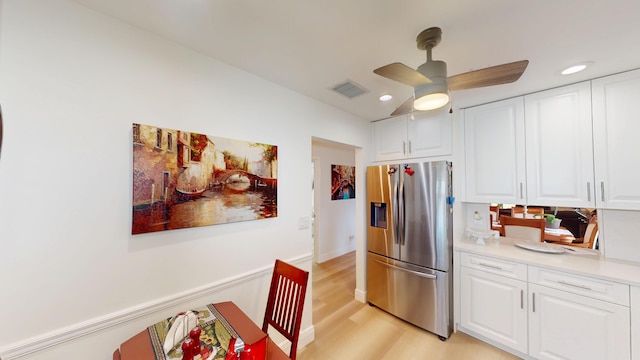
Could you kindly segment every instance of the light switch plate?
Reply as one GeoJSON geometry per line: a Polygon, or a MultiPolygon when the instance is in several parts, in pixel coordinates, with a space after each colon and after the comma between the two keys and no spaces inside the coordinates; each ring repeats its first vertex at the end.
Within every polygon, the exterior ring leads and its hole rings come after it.
{"type": "Polygon", "coordinates": [[[299,228],[297,229],[301,230],[308,229],[310,225],[310,218],[307,216],[303,217],[300,217],[299,220],[299,228]]]}

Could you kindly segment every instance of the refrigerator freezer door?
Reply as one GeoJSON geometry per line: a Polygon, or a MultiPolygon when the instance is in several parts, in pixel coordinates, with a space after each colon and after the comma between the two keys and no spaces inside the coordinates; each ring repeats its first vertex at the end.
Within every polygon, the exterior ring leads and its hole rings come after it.
{"type": "Polygon", "coordinates": [[[367,282],[367,296],[370,303],[398,317],[444,338],[448,338],[452,330],[450,318],[451,314],[450,283],[449,274],[420,267],[368,253],[367,266],[368,271],[367,282]]]}
{"type": "Polygon", "coordinates": [[[368,221],[367,232],[367,247],[369,251],[385,256],[395,258],[399,258],[399,242],[397,237],[398,215],[398,209],[396,205],[399,184],[397,180],[400,170],[398,165],[386,165],[382,166],[372,166],[367,168],[367,217],[368,221]]]}
{"type": "Polygon", "coordinates": [[[450,174],[450,162],[441,161],[428,163],[416,163],[404,165],[401,173],[400,200],[400,213],[404,219],[401,237],[400,260],[410,263],[442,271],[450,271],[452,259],[452,214],[450,210],[451,206],[448,200],[451,195],[450,174]]]}

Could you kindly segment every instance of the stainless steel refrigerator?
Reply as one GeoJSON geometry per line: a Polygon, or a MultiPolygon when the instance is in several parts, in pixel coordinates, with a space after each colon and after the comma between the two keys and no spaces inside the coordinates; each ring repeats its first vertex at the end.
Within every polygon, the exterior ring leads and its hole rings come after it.
{"type": "Polygon", "coordinates": [[[448,338],[452,331],[452,207],[454,199],[452,195],[452,166],[449,161],[400,164],[367,167],[367,216],[368,220],[367,235],[367,295],[369,303],[439,336],[442,341],[448,338]]]}

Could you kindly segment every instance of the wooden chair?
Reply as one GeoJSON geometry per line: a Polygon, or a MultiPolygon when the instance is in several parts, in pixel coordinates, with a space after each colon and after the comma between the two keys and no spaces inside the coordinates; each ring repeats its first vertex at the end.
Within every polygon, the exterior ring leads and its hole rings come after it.
{"type": "Polygon", "coordinates": [[[296,356],[298,340],[308,279],[309,273],[305,271],[279,260],[276,260],[273,272],[264,320],[262,329],[266,334],[270,325],[287,339],[291,342],[290,359],[295,360],[296,356]]]}
{"type": "Polygon", "coordinates": [[[501,236],[523,239],[534,241],[544,242],[545,232],[545,219],[543,218],[527,219],[504,216],[500,216],[501,230],[501,236]]]}
{"type": "Polygon", "coordinates": [[[594,249],[597,247],[598,236],[599,234],[597,219],[597,216],[593,215],[588,224],[583,238],[577,238],[573,243],[567,244],[573,246],[594,249]]]}
{"type": "Polygon", "coordinates": [[[498,206],[494,206],[490,205],[489,208],[490,220],[493,224],[493,222],[498,222],[499,218],[499,210],[498,206]]]}
{"type": "MultiPolygon", "coordinates": [[[[524,218],[524,207],[520,206],[514,206],[511,210],[511,216],[513,217],[520,218],[524,218]]],[[[538,207],[527,207],[527,213],[528,215],[539,214],[544,214],[544,208],[538,207]]]]}

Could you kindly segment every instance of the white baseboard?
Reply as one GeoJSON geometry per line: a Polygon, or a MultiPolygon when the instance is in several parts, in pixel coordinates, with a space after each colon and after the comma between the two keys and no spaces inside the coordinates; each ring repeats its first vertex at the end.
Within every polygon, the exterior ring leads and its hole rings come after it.
{"type": "MultiPolygon", "coordinates": [[[[0,360],[14,360],[71,341],[102,331],[116,327],[123,326],[127,323],[177,307],[194,300],[209,297],[224,290],[234,287],[240,287],[242,284],[261,277],[270,278],[274,266],[265,266],[225,279],[196,288],[118,311],[75,324],[46,333],[37,335],[9,345],[0,350],[0,360]]],[[[293,264],[312,262],[311,254],[306,254],[286,261],[293,264]]],[[[311,326],[311,338],[309,342],[313,340],[313,326],[311,326]]],[[[302,339],[302,332],[300,338],[302,339]]]]}
{"type": "Polygon", "coordinates": [[[366,303],[367,301],[367,293],[368,292],[357,289],[355,291],[355,300],[356,300],[362,303],[366,303]]]}
{"type": "Polygon", "coordinates": [[[318,255],[317,262],[321,263],[346,254],[355,251],[355,248],[344,248],[340,249],[335,249],[332,251],[324,253],[318,255]]]}
{"type": "MultiPolygon", "coordinates": [[[[298,350],[299,350],[311,343],[315,337],[315,333],[314,326],[312,325],[308,327],[300,330],[298,341],[298,350]]],[[[270,339],[281,349],[287,354],[291,353],[290,352],[291,342],[288,340],[281,334],[275,331],[269,333],[270,339]]]]}
{"type": "Polygon", "coordinates": [[[315,338],[315,329],[313,325],[312,325],[304,329],[301,329],[299,336],[298,343],[298,348],[301,348],[311,343],[315,338]]]}

